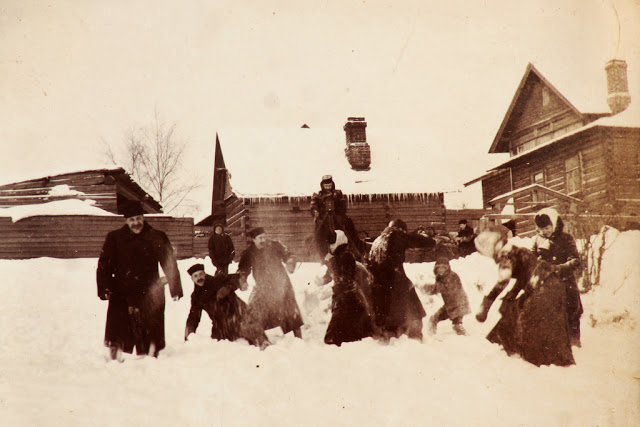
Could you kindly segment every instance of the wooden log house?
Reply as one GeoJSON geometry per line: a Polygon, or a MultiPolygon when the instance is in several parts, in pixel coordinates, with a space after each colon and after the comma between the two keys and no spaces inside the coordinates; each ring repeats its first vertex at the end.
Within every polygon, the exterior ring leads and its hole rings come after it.
{"type": "Polygon", "coordinates": [[[506,114],[491,145],[489,153],[510,153],[509,159],[466,185],[481,181],[484,206],[503,213],[488,216],[498,221],[515,219],[518,233],[528,235],[534,231],[533,214],[543,207],[553,206],[566,216],[616,216],[631,219],[640,212],[640,109],[631,103],[627,79],[627,64],[621,60],[611,60],[605,66],[608,94],[592,106],[581,104],[562,93],[532,64],[528,65],[506,114]]]}
{"type": "Polygon", "coordinates": [[[119,215],[124,204],[129,201],[137,200],[142,202],[146,220],[153,226],[167,233],[180,259],[191,257],[193,253],[193,218],[173,218],[162,214],[162,206],[149,195],[119,166],[53,174],[0,185],[0,259],[18,259],[40,257],[73,258],[98,256],[107,233],[124,225],[123,217],[119,215]],[[78,212],[47,208],[54,202],[61,202],[70,200],[93,201],[92,214],[86,215],[81,208],[78,212]],[[23,215],[14,222],[10,213],[18,208],[33,210],[33,214],[23,215]]]}

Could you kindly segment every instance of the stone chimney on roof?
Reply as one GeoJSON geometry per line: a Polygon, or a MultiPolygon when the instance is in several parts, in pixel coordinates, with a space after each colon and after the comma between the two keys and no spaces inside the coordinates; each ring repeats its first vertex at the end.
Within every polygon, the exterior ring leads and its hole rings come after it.
{"type": "Polygon", "coordinates": [[[630,96],[628,87],[627,72],[627,64],[624,60],[612,59],[606,63],[605,67],[607,78],[607,85],[608,91],[607,102],[613,114],[617,114],[625,110],[630,105],[630,96]]]}
{"type": "Polygon", "coordinates": [[[345,151],[346,156],[353,170],[369,170],[371,162],[371,154],[370,147],[366,139],[366,129],[367,123],[363,117],[349,117],[343,129],[345,130],[347,147],[345,151]]]}

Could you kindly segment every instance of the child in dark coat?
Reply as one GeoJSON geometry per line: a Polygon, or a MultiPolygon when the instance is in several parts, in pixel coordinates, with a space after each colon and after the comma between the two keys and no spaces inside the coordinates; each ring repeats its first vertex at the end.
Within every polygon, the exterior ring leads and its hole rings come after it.
{"type": "Polygon", "coordinates": [[[462,323],[463,317],[471,312],[467,296],[462,286],[459,276],[450,267],[449,260],[444,257],[438,257],[434,267],[434,273],[436,277],[436,283],[433,293],[440,293],[445,304],[430,318],[429,327],[429,332],[433,334],[436,332],[437,324],[442,321],[447,319],[451,319],[454,331],[459,335],[467,335],[462,323]]]}

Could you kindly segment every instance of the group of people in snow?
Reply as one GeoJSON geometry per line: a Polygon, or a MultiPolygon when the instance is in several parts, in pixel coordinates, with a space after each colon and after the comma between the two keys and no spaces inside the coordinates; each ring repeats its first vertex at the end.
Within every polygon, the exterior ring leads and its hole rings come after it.
{"type": "MultiPolygon", "coordinates": [[[[437,244],[433,236],[420,230],[409,232],[403,219],[394,219],[369,246],[361,241],[353,223],[347,215],[344,195],[336,189],[331,176],[323,176],[320,191],[312,196],[311,210],[314,220],[314,241],[325,269],[317,284],[333,283],[330,321],[324,339],[325,343],[336,345],[369,337],[384,340],[404,335],[421,341],[426,314],[413,284],[404,271],[405,252],[409,248],[430,248],[437,244]]],[[[563,231],[562,221],[554,210],[547,208],[534,217],[538,233],[532,250],[515,247],[508,242],[508,230],[504,227],[491,227],[476,236],[464,221],[460,222],[459,243],[470,253],[469,243],[482,254],[493,258],[499,267],[500,279],[484,298],[476,319],[483,323],[492,304],[515,278],[515,283],[502,299],[500,308],[501,318],[486,339],[503,346],[507,353],[516,354],[536,365],[550,364],[567,365],[574,363],[571,346],[580,344],[580,297],[573,273],[580,264],[574,239],[563,231]]],[[[264,227],[253,228],[248,234],[250,244],[240,257],[237,272],[230,274],[228,268],[235,255],[233,243],[221,226],[216,226],[209,242],[209,255],[216,270],[214,275],[207,274],[203,264],[195,264],[187,270],[194,284],[184,338],[196,331],[204,310],[212,320],[211,338],[222,340],[244,339],[262,349],[270,344],[265,330],[278,328],[301,339],[303,322],[286,266],[293,258],[284,245],[268,238],[264,227]],[[248,275],[253,275],[255,284],[247,304],[235,294],[236,289],[246,290],[248,275]]],[[[124,208],[125,225],[107,235],[98,263],[97,273],[98,297],[109,302],[105,332],[105,345],[109,347],[111,358],[121,360],[121,352],[155,355],[165,347],[164,328],[164,285],[168,284],[173,300],[182,298],[182,288],[173,249],[165,233],[150,226],[144,219],[142,205],[136,202],[124,208]],[[167,277],[159,277],[158,262],[167,277]]],[[[458,275],[452,270],[447,257],[439,257],[434,265],[435,285],[429,289],[442,296],[444,305],[429,318],[426,331],[435,334],[438,323],[450,319],[456,334],[467,335],[462,319],[471,312],[468,299],[458,275]]]]}

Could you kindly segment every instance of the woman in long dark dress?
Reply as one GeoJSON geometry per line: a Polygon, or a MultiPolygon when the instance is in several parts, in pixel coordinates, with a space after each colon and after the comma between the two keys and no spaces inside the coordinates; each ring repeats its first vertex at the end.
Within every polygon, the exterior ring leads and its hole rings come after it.
{"type": "MultiPolygon", "coordinates": [[[[484,255],[491,256],[499,266],[499,280],[490,293],[495,298],[508,285],[511,278],[516,279],[512,289],[504,296],[499,310],[502,316],[486,338],[491,342],[501,345],[508,354],[518,354],[527,361],[538,366],[552,364],[562,366],[575,364],[570,343],[569,324],[566,312],[566,291],[552,265],[539,259],[528,249],[517,247],[507,243],[506,234],[502,234],[501,230],[491,229],[481,233],[477,239],[478,251],[484,255]]],[[[490,303],[486,297],[483,303],[484,318],[476,316],[483,322],[490,303]]]]}

